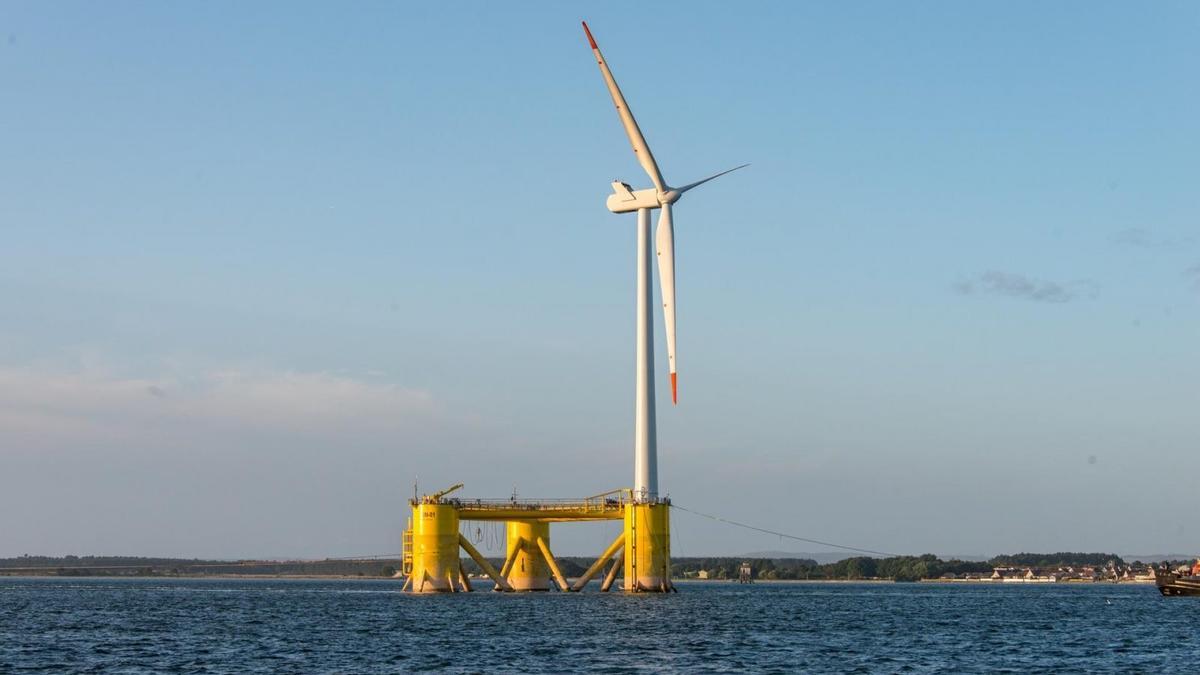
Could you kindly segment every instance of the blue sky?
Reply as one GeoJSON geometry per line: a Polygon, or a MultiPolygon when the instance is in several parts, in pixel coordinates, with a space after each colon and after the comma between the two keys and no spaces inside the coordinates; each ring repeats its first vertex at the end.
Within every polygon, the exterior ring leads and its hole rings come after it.
{"type": "MultiPolygon", "coordinates": [[[[611,179],[645,186],[577,21],[587,18],[669,182],[681,184],[747,161],[753,166],[689,194],[676,210],[681,405],[669,407],[660,366],[660,486],[683,506],[809,537],[894,552],[987,553],[1022,550],[1197,551],[1192,467],[1199,444],[1200,318],[1200,92],[1200,8],[1191,3],[785,3],[527,4],[9,3],[0,12],[0,495],[0,553],[123,553],[201,556],[348,555],[395,551],[414,477],[430,490],[462,480],[471,495],[583,496],[631,483],[634,219],[604,210],[611,179]]],[[[676,513],[675,555],[815,549],[676,513]]],[[[556,528],[557,550],[583,554],[604,544],[599,525],[556,528]]]]}

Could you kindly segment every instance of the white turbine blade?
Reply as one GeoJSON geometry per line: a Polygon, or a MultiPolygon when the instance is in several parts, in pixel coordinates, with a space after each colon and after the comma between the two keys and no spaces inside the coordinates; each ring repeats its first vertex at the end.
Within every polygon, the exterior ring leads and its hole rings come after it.
{"type": "Polygon", "coordinates": [[[749,164],[745,164],[740,166],[718,173],[698,181],[676,189],[680,194],[684,193],[696,187],[714,179],[745,167],[749,166],[749,164]]]}
{"type": "Polygon", "coordinates": [[[639,162],[650,178],[656,188],[660,193],[666,191],[666,186],[655,160],[632,114],[587,25],[583,22],[584,29],[605,81],[607,87],[619,114],[623,126],[639,162]]]}
{"type": "Polygon", "coordinates": [[[673,403],[677,405],[676,325],[674,241],[671,204],[665,203],[661,207],[661,213],[656,233],[656,247],[664,315],[664,320],[673,403]]]}

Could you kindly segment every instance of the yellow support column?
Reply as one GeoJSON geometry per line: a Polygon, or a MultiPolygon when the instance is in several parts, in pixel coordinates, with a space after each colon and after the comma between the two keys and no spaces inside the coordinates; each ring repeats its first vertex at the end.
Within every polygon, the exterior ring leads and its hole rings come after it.
{"type": "Polygon", "coordinates": [[[625,506],[625,553],[624,582],[626,592],[667,592],[673,589],[670,578],[670,564],[669,503],[634,503],[625,506]]]}
{"type": "Polygon", "coordinates": [[[449,504],[425,504],[413,505],[411,592],[420,593],[456,591],[455,582],[461,575],[459,544],[459,519],[457,509],[449,504]]]}
{"type": "Polygon", "coordinates": [[[549,523],[533,521],[508,521],[506,525],[506,560],[510,561],[506,573],[508,582],[513,591],[550,591],[550,569],[537,544],[538,538],[549,541],[549,523]]]}

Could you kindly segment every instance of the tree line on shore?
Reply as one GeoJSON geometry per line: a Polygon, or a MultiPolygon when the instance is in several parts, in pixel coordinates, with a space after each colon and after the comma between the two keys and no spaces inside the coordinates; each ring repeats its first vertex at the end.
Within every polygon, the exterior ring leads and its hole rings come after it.
{"type": "Polygon", "coordinates": [[[965,574],[988,574],[998,567],[1050,567],[1126,565],[1118,555],[1107,553],[1059,552],[1055,553],[1024,553],[997,556],[985,561],[943,560],[932,554],[916,556],[875,557],[861,556],[847,558],[833,563],[820,564],[813,560],[796,558],[756,559],[725,557],[701,558],[682,558],[673,560],[672,571],[675,577],[696,576],[703,570],[709,578],[737,580],[742,562],[750,562],[755,579],[782,580],[829,580],[890,579],[898,581],[916,581],[922,579],[938,578],[948,573],[958,576],[965,574]]]}
{"type": "Polygon", "coordinates": [[[390,577],[400,566],[399,561],[389,560],[213,560],[123,556],[72,556],[59,557],[41,556],[26,556],[0,559],[0,574],[13,575],[84,576],[301,576],[310,575],[315,576],[390,577]]]}
{"type": "MultiPolygon", "coordinates": [[[[672,559],[672,575],[677,578],[696,577],[703,571],[709,579],[737,579],[743,562],[750,562],[754,579],[775,580],[832,580],[887,579],[909,581],[941,577],[946,574],[990,573],[995,567],[1034,567],[1041,568],[1124,565],[1126,561],[1111,553],[1060,552],[1056,553],[1023,553],[996,556],[986,561],[943,560],[932,554],[880,558],[860,556],[825,564],[802,558],[685,557],[672,559]]],[[[109,556],[23,557],[0,559],[0,574],[37,574],[61,576],[175,576],[220,575],[277,576],[326,575],[372,577],[392,577],[400,566],[397,560],[227,561],[210,560],[109,556]]],[[[562,570],[568,578],[581,575],[594,560],[586,557],[568,556],[557,559],[562,570]]],[[[481,574],[475,562],[465,557],[462,562],[468,573],[481,574]]],[[[504,561],[492,557],[491,563],[499,568],[504,561]]]]}

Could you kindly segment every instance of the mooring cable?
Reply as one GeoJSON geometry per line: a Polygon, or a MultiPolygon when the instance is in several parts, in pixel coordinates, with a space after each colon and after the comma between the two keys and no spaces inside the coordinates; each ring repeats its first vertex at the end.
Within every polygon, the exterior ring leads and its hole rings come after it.
{"type": "Polygon", "coordinates": [[[903,557],[899,554],[837,544],[798,536],[758,527],[689,509],[672,503],[670,507],[716,521],[743,528],[784,538],[841,549],[851,551],[889,557],[903,557]]]}

